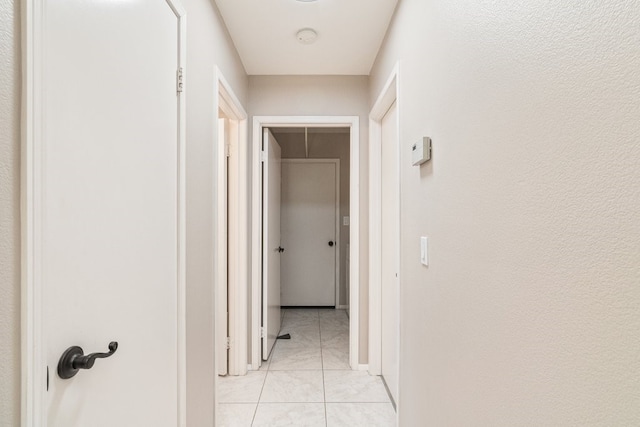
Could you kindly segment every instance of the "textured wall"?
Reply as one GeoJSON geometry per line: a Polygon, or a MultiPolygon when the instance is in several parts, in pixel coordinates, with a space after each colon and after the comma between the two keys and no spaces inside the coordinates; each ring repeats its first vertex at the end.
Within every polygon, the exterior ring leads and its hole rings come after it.
{"type": "Polygon", "coordinates": [[[250,112],[251,116],[306,115],[351,115],[360,117],[360,268],[360,364],[367,363],[368,345],[368,210],[368,139],[368,115],[367,96],[368,78],[364,76],[249,76],[250,112]]]}
{"type": "Polygon", "coordinates": [[[187,133],[187,353],[187,421],[190,426],[213,426],[214,379],[216,375],[213,362],[215,345],[213,323],[214,302],[213,297],[213,218],[212,203],[214,172],[213,141],[213,124],[218,112],[213,110],[214,94],[214,65],[218,66],[246,109],[247,87],[246,74],[221,18],[212,1],[208,0],[182,0],[187,12],[187,61],[186,65],[187,133]]]}
{"type": "Polygon", "coordinates": [[[20,236],[19,205],[20,189],[19,178],[20,138],[20,18],[19,3],[11,0],[0,0],[0,426],[19,426],[20,414],[20,236]]]}
{"type": "Polygon", "coordinates": [[[401,199],[401,376],[400,411],[401,426],[640,425],[640,3],[635,0],[590,1],[578,0],[503,2],[485,0],[402,0],[371,77],[371,99],[375,99],[396,60],[400,60],[401,199]],[[410,165],[410,144],[425,134],[433,137],[433,160],[419,169],[410,165]],[[420,235],[430,235],[430,267],[422,267],[419,261],[420,235]]]}

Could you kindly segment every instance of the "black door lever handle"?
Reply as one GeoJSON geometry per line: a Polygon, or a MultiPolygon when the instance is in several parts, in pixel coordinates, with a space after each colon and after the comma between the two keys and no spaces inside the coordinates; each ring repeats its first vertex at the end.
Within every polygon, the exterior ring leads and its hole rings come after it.
{"type": "Polygon", "coordinates": [[[80,369],[91,369],[98,358],[107,358],[113,355],[116,351],[118,347],[118,343],[114,341],[109,343],[109,353],[93,353],[85,356],[82,348],[78,346],[69,347],[63,354],[60,359],[58,364],[57,371],[60,378],[65,379],[69,379],[76,375],[80,369]]]}

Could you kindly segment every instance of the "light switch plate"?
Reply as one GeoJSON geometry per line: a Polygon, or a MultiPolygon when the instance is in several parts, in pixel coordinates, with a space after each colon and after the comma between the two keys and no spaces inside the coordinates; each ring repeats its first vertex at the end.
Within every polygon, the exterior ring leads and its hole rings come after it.
{"type": "Polygon", "coordinates": [[[412,145],[412,151],[411,158],[413,166],[419,166],[424,163],[430,160],[431,156],[431,137],[423,137],[421,140],[412,145]]]}
{"type": "Polygon", "coordinates": [[[350,217],[348,216],[344,216],[343,219],[343,226],[349,226],[350,224],[350,217]]]}
{"type": "Polygon", "coordinates": [[[423,265],[428,266],[428,237],[424,236],[420,238],[420,242],[421,256],[420,258],[423,265]]]}

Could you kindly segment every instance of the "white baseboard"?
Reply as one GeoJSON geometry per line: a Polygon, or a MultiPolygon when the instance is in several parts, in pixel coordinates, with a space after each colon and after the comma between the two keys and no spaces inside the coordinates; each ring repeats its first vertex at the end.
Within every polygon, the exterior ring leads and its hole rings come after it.
{"type": "Polygon", "coordinates": [[[355,370],[360,371],[368,371],[369,367],[369,365],[367,364],[359,364],[356,368],[355,370]]]}
{"type": "Polygon", "coordinates": [[[336,306],[336,309],[348,309],[349,307],[349,305],[340,305],[336,306]]]}

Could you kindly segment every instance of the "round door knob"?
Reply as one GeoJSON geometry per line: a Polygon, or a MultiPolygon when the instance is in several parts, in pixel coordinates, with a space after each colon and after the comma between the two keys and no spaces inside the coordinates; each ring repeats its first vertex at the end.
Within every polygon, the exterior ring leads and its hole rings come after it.
{"type": "Polygon", "coordinates": [[[329,241],[328,244],[331,248],[332,247],[334,246],[334,242],[333,241],[329,241]]]}

